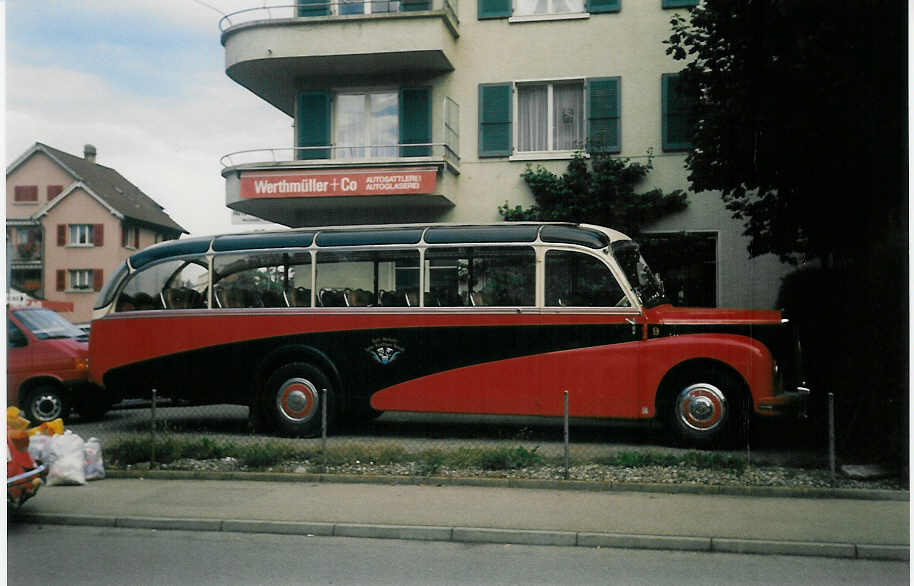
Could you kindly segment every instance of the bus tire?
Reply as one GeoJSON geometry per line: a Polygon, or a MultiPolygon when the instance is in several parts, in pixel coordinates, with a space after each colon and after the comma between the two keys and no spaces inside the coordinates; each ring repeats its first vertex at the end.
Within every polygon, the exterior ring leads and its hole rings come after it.
{"type": "Polygon", "coordinates": [[[61,385],[47,384],[41,384],[27,392],[23,407],[25,417],[33,426],[59,418],[66,419],[69,415],[70,408],[69,399],[65,390],[61,385]]]}
{"type": "Polygon", "coordinates": [[[326,396],[327,401],[328,427],[333,412],[331,408],[333,392],[329,379],[320,369],[307,362],[293,362],[278,368],[267,380],[265,386],[267,411],[270,415],[275,430],[282,435],[298,437],[313,437],[321,434],[322,424],[322,412],[321,397],[326,396]],[[321,393],[326,388],[326,394],[321,393]]]}
{"type": "Polygon", "coordinates": [[[670,386],[665,407],[667,423],[677,444],[702,449],[720,447],[736,440],[745,412],[745,402],[743,398],[743,383],[735,376],[717,369],[699,372],[692,371],[680,377],[670,386]]]}

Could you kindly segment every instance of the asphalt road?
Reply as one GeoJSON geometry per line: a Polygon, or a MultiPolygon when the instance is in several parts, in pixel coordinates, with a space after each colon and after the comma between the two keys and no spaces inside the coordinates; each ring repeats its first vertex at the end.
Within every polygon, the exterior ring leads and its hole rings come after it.
{"type": "Polygon", "coordinates": [[[7,548],[7,576],[10,583],[66,583],[71,585],[174,584],[333,584],[410,585],[447,584],[583,584],[708,585],[721,584],[882,585],[909,584],[909,563],[799,557],[506,545],[478,545],[369,539],[117,529],[63,526],[9,525],[7,548]]]}
{"type": "MultiPolygon", "coordinates": [[[[329,435],[330,446],[355,442],[396,445],[410,451],[460,446],[489,447],[500,445],[537,447],[541,455],[558,456],[563,453],[563,422],[561,418],[428,414],[389,412],[372,421],[341,422],[329,435]]],[[[612,421],[583,419],[570,421],[570,440],[575,454],[592,458],[608,457],[621,450],[650,450],[656,452],[676,452],[680,449],[672,445],[660,425],[649,422],[612,421]]],[[[265,434],[251,435],[248,426],[248,408],[234,405],[175,406],[165,403],[155,409],[155,418],[169,434],[196,437],[203,434],[214,439],[231,439],[237,441],[258,441],[282,439],[265,434]]],[[[749,437],[753,462],[757,464],[824,465],[826,451],[810,426],[799,422],[775,422],[756,425],[749,437]]],[[[152,427],[152,412],[147,403],[135,403],[126,408],[120,407],[110,411],[102,420],[82,422],[77,415],[66,426],[85,439],[93,436],[105,441],[149,434],[152,427]]],[[[320,438],[295,440],[300,447],[304,441],[319,444],[320,438]]],[[[740,446],[734,453],[745,454],[747,448],[740,446]]]]}

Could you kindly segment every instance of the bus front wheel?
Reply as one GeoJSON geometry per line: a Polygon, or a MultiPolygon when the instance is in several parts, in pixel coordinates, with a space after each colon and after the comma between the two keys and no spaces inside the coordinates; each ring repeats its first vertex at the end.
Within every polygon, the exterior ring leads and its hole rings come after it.
{"type": "Polygon", "coordinates": [[[285,365],[276,370],[268,379],[265,386],[267,400],[274,427],[282,435],[302,437],[312,437],[320,434],[322,429],[322,406],[321,402],[325,397],[328,402],[327,409],[328,421],[332,413],[330,403],[333,393],[329,380],[321,370],[311,364],[303,362],[293,362],[285,365]],[[321,392],[326,388],[326,393],[321,392]]]}
{"type": "Polygon", "coordinates": [[[678,443],[696,448],[714,448],[738,439],[740,425],[745,409],[742,398],[740,381],[728,373],[712,371],[699,375],[695,372],[690,376],[681,377],[672,388],[666,408],[667,422],[678,443]]]}

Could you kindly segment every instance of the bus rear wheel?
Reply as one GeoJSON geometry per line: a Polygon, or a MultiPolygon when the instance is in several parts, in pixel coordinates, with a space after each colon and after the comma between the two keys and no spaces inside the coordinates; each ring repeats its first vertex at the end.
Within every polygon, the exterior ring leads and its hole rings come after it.
{"type": "Polygon", "coordinates": [[[320,434],[322,427],[322,399],[326,396],[328,421],[331,415],[330,403],[333,393],[329,380],[321,370],[309,363],[301,362],[293,362],[285,365],[276,370],[268,379],[265,386],[266,399],[274,428],[282,435],[300,437],[312,437],[320,434]],[[327,393],[321,393],[325,388],[327,393]]]}
{"type": "Polygon", "coordinates": [[[712,371],[704,373],[695,373],[682,377],[671,387],[666,408],[667,422],[677,443],[696,448],[715,448],[736,440],[745,409],[742,399],[740,381],[727,373],[712,371]]]}

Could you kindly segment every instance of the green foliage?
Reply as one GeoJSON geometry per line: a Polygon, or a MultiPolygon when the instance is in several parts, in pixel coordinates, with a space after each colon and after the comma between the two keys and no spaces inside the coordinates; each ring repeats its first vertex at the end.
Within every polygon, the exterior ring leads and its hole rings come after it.
{"type": "Polygon", "coordinates": [[[660,188],[637,194],[634,190],[652,169],[652,159],[649,155],[646,163],[640,163],[598,152],[589,154],[577,152],[562,175],[557,175],[540,165],[534,167],[528,166],[521,175],[533,194],[536,204],[525,209],[520,206],[511,207],[507,202],[498,209],[505,221],[561,221],[599,224],[617,229],[635,238],[643,226],[668,214],[684,210],[688,206],[686,194],[679,190],[666,194],[660,188]]]}
{"type": "Polygon", "coordinates": [[[666,53],[686,63],[680,79],[695,101],[695,126],[686,163],[692,191],[718,190],[733,217],[744,222],[751,257],[772,252],[790,263],[814,257],[826,261],[868,254],[850,234],[868,233],[871,239],[903,235],[906,228],[905,41],[907,21],[903,3],[882,1],[780,0],[705,0],[687,14],[674,14],[666,53]]]}

